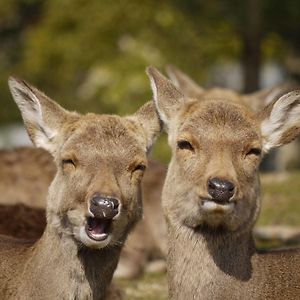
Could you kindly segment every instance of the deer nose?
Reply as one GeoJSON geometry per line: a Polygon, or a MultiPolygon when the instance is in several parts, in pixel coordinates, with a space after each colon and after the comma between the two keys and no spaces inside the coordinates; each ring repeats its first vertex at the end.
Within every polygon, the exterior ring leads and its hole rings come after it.
{"type": "Polygon", "coordinates": [[[228,202],[235,192],[235,186],[232,182],[215,177],[208,180],[208,192],[212,197],[214,201],[220,203],[224,203],[228,202]]]}
{"type": "Polygon", "coordinates": [[[91,199],[90,208],[91,213],[97,218],[107,219],[111,219],[117,215],[119,211],[119,200],[115,198],[105,196],[97,196],[99,195],[95,196],[91,199]]]}

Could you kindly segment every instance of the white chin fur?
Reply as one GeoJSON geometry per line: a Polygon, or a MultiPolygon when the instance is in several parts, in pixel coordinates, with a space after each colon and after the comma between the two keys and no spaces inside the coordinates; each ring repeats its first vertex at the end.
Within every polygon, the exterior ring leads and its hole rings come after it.
{"type": "Polygon", "coordinates": [[[79,233],[75,234],[76,238],[80,241],[86,246],[90,248],[96,248],[98,249],[106,247],[110,242],[111,240],[111,236],[109,235],[105,240],[101,241],[97,241],[90,238],[87,234],[85,230],[85,226],[81,226],[79,230],[79,233]]]}
{"type": "Polygon", "coordinates": [[[204,200],[202,205],[202,209],[207,212],[219,212],[230,213],[234,208],[234,203],[230,203],[222,205],[210,200],[204,200]]]}

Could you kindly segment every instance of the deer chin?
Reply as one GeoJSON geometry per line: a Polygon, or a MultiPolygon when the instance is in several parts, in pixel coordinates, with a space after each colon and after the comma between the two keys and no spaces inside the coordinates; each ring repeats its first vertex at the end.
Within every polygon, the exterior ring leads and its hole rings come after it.
{"type": "Polygon", "coordinates": [[[237,204],[235,201],[222,204],[217,202],[212,199],[205,198],[201,198],[201,201],[197,200],[197,204],[184,210],[186,216],[183,216],[183,212],[181,209],[180,214],[176,214],[176,218],[180,220],[181,218],[181,224],[195,230],[199,228],[206,227],[212,228],[212,229],[221,227],[229,230],[233,230],[236,226],[236,214],[237,204]]]}
{"type": "Polygon", "coordinates": [[[79,231],[77,235],[75,233],[75,235],[79,241],[87,247],[89,248],[100,249],[106,247],[111,243],[111,239],[112,239],[111,233],[92,233],[88,230],[86,225],[84,225],[79,228],[79,231]]]}

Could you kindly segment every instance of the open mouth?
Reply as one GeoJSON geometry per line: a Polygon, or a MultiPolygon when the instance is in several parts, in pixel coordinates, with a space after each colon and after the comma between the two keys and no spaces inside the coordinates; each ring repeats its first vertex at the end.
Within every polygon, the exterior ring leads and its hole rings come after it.
{"type": "Polygon", "coordinates": [[[205,211],[210,212],[218,212],[222,213],[226,212],[230,212],[234,209],[235,203],[233,202],[228,202],[222,203],[215,201],[213,200],[215,199],[202,199],[201,202],[202,207],[205,211]]]}
{"type": "Polygon", "coordinates": [[[88,237],[96,241],[103,241],[108,238],[112,225],[112,220],[110,219],[106,219],[91,217],[87,217],[87,222],[85,228],[86,234],[87,232],[88,237]]]}

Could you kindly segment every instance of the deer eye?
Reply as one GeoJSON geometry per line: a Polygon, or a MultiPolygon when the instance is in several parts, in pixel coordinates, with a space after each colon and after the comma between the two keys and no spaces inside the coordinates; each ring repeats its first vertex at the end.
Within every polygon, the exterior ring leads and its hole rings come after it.
{"type": "Polygon", "coordinates": [[[182,150],[185,150],[194,151],[194,149],[192,145],[189,141],[185,140],[181,140],[177,142],[177,147],[182,150]]]}
{"type": "Polygon", "coordinates": [[[75,162],[71,159],[63,159],[62,162],[62,167],[65,168],[63,167],[71,166],[75,168],[76,167],[75,162]]]}
{"type": "Polygon", "coordinates": [[[246,155],[249,156],[247,155],[251,155],[260,156],[262,151],[261,150],[260,148],[251,148],[247,153],[246,155]]]}
{"type": "Polygon", "coordinates": [[[144,172],[146,168],[147,167],[143,164],[138,164],[138,166],[137,164],[133,170],[133,172],[137,171],[141,171],[144,172]]]}

